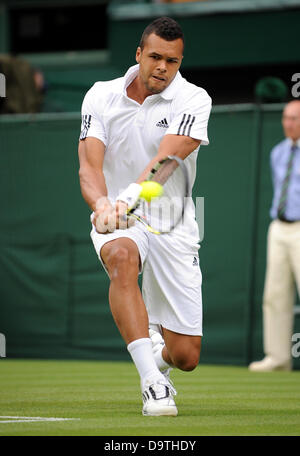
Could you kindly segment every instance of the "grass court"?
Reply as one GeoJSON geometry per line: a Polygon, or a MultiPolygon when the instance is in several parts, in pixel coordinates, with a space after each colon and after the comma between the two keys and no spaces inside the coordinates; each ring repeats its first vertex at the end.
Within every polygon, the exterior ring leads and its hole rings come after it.
{"type": "Polygon", "coordinates": [[[172,371],[172,379],[178,392],[175,398],[179,413],[178,417],[143,417],[141,413],[142,405],[138,375],[133,364],[125,362],[28,360],[0,359],[0,436],[300,436],[300,371],[260,373],[249,372],[246,367],[201,365],[195,370],[187,373],[176,370],[172,371]]]}

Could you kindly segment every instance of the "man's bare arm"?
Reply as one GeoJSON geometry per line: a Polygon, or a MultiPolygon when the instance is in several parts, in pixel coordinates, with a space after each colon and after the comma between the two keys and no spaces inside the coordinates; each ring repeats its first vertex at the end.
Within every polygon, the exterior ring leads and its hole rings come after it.
{"type": "Polygon", "coordinates": [[[83,197],[89,206],[94,212],[93,223],[99,233],[113,232],[116,228],[124,229],[132,225],[132,221],[123,220],[122,215],[126,213],[127,205],[123,207],[121,213],[119,204],[117,208],[113,208],[107,196],[107,189],[103,172],[103,166],[105,147],[103,143],[96,138],[90,137],[80,141],[78,149],[80,167],[79,171],[80,185],[83,197]]]}
{"type": "Polygon", "coordinates": [[[139,177],[136,183],[141,183],[146,179],[154,164],[158,161],[170,155],[177,156],[183,160],[191,153],[200,145],[201,141],[188,136],[176,135],[171,134],[169,135],[165,135],[160,144],[157,155],[151,161],[139,177]]]}
{"type": "Polygon", "coordinates": [[[93,137],[89,137],[83,140],[80,140],[78,149],[79,161],[80,164],[79,173],[80,184],[82,195],[86,202],[93,211],[96,211],[97,203],[102,197],[104,202],[107,195],[107,191],[104,174],[103,173],[103,166],[105,147],[101,141],[93,137]]]}

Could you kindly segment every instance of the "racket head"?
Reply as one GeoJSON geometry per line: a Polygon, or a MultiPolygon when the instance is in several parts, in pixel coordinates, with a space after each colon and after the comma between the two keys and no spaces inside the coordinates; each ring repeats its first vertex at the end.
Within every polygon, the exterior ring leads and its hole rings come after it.
{"type": "Polygon", "coordinates": [[[149,231],[155,234],[160,234],[169,233],[175,229],[179,224],[184,222],[184,217],[186,205],[191,193],[190,185],[187,168],[183,160],[176,156],[169,156],[154,165],[149,174],[146,180],[159,182],[163,187],[163,194],[161,197],[152,199],[150,203],[140,199],[137,206],[128,213],[128,216],[143,224],[149,231]]]}

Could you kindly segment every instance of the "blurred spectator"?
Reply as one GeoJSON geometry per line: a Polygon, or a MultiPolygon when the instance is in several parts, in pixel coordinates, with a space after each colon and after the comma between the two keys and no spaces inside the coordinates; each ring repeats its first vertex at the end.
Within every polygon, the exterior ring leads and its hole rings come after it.
{"type": "Polygon", "coordinates": [[[265,357],[260,361],[252,362],[249,366],[250,371],[262,372],[292,369],[292,359],[291,346],[294,323],[295,284],[300,297],[300,165],[300,100],[294,100],[286,104],[283,112],[282,121],[285,138],[271,150],[271,168],[274,192],[270,215],[272,219],[268,232],[267,265],[263,301],[263,323],[264,349],[265,357]]]}
{"type": "Polygon", "coordinates": [[[25,60],[21,58],[5,54],[0,54],[0,73],[4,74],[6,86],[6,96],[1,98],[0,99],[0,114],[33,113],[40,112],[43,102],[45,87],[45,82],[43,74],[40,70],[34,68],[25,60]]]}

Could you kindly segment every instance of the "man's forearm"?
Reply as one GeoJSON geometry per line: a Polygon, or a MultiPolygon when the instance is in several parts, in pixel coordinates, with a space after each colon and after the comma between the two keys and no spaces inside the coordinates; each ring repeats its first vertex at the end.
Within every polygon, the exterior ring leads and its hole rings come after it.
{"type": "Polygon", "coordinates": [[[80,180],[80,186],[82,195],[84,199],[90,208],[94,211],[98,208],[99,202],[104,204],[107,199],[107,189],[104,176],[102,172],[88,172],[85,170],[80,170],[79,174],[80,180]]]}
{"type": "Polygon", "coordinates": [[[157,155],[151,161],[147,166],[139,177],[136,183],[140,183],[146,179],[153,166],[158,161],[165,158],[170,155],[177,156],[183,160],[200,145],[201,141],[186,136],[170,135],[166,135],[161,141],[157,155]]]}

